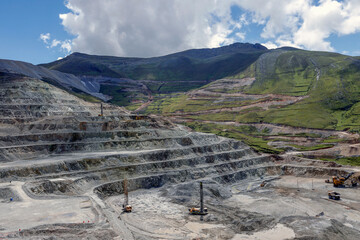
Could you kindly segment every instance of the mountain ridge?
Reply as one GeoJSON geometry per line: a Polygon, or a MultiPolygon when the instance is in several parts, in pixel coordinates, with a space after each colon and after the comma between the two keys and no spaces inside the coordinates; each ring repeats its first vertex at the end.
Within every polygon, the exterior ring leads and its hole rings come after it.
{"type": "Polygon", "coordinates": [[[257,60],[260,55],[270,50],[260,44],[240,43],[235,43],[230,45],[217,48],[193,49],[158,57],[148,58],[135,58],[91,55],[80,53],[74,53],[63,59],[51,63],[38,65],[52,69],[73,74],[92,85],[100,85],[98,92],[112,97],[111,102],[120,105],[128,106],[134,103],[145,102],[151,100],[153,94],[165,94],[173,92],[182,92],[197,88],[207,84],[212,81],[231,75],[240,73],[257,60]],[[133,81],[129,86],[129,80],[133,81]]]}
{"type": "MultiPolygon", "coordinates": [[[[117,57],[111,56],[101,56],[78,53],[74,53],[63,59],[46,64],[39,65],[51,69],[78,75],[82,74],[108,77],[129,78],[136,80],[156,80],[160,81],[181,80],[203,80],[204,76],[197,73],[206,71],[209,69],[214,69],[214,64],[226,62],[227,58],[245,62],[244,56],[252,58],[251,61],[260,53],[267,51],[267,48],[259,44],[241,43],[235,43],[230,45],[217,48],[192,49],[163,56],[148,58],[117,57]],[[177,71],[179,68],[181,72],[177,71]]],[[[225,76],[224,74],[217,72],[210,76],[205,76],[206,80],[213,80],[225,76]]],[[[234,73],[239,70],[233,65],[225,74],[234,73]]]]}

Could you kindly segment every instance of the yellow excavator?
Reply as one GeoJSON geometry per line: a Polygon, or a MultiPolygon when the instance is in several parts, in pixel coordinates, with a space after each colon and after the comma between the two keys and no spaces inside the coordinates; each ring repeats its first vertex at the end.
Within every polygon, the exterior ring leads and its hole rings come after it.
{"type": "MultiPolygon", "coordinates": [[[[324,181],[328,183],[333,183],[333,186],[336,187],[345,187],[345,181],[351,177],[354,173],[355,172],[353,172],[349,173],[347,176],[343,177],[345,176],[332,176],[332,181],[328,180],[324,181]]],[[[352,181],[352,186],[356,185],[356,183],[352,181]]]]}
{"type": "Polygon", "coordinates": [[[201,181],[200,183],[200,208],[193,207],[189,209],[189,214],[194,215],[204,215],[208,214],[208,209],[206,208],[204,208],[203,199],[203,186],[201,181]]]}

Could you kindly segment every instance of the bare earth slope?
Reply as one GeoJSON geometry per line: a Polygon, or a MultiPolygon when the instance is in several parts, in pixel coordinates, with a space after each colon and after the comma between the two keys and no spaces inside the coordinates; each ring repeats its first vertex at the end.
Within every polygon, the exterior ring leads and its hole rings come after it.
{"type": "Polygon", "coordinates": [[[99,93],[99,91],[95,89],[85,81],[74,75],[57,71],[55,70],[50,70],[46,68],[28,63],[19,61],[8,60],[4,60],[0,59],[0,72],[12,74],[19,74],[33,78],[42,80],[46,81],[50,81],[57,84],[57,85],[69,90],[74,89],[92,95],[96,97],[104,100],[108,100],[109,96],[99,93]]]}

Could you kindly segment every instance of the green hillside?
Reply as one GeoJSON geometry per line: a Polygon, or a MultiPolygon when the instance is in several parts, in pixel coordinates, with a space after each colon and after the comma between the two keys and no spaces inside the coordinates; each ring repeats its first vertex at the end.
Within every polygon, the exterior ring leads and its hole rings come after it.
{"type": "Polygon", "coordinates": [[[227,83],[220,79],[201,88],[215,94],[208,96],[204,96],[196,98],[190,98],[186,95],[179,95],[171,97],[165,96],[160,97],[147,109],[147,113],[154,113],[172,115],[177,112],[190,114],[197,111],[215,109],[234,108],[241,109],[236,111],[230,109],[219,112],[211,112],[194,114],[185,118],[218,121],[233,121],[245,123],[255,123],[263,122],[313,128],[345,130],[350,129],[356,131],[360,130],[360,58],[347,56],[335,53],[306,51],[302,50],[285,48],[270,51],[261,55],[257,61],[252,64],[245,70],[238,74],[226,77],[231,79],[248,78],[257,78],[252,84],[238,88],[230,86],[226,87],[227,83]],[[265,108],[257,107],[259,103],[269,101],[276,101],[276,96],[267,96],[267,94],[275,94],[299,97],[303,97],[303,99],[287,105],[275,105],[265,108]],[[234,98],[223,94],[238,93],[264,95],[259,99],[234,98]],[[241,110],[243,105],[254,105],[255,107],[241,110]]]}
{"type": "MultiPolygon", "coordinates": [[[[249,88],[245,90],[246,93],[259,94],[271,93],[298,96],[308,96],[303,100],[295,104],[280,108],[259,112],[252,118],[246,120],[248,121],[260,121],[316,128],[341,129],[352,128],[359,129],[360,122],[358,117],[360,94],[360,64],[359,59],[334,53],[304,51],[300,50],[283,52],[275,58],[269,54],[265,54],[256,62],[255,75],[257,80],[249,88]],[[267,56],[275,62],[274,66],[264,69],[261,65],[268,61],[267,56]]],[[[245,119],[250,116],[244,116],[245,119]]]]}

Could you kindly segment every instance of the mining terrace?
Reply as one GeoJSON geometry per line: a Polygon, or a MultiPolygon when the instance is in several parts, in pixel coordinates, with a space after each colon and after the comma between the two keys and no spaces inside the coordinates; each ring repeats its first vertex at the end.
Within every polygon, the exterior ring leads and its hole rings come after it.
{"type": "Polygon", "coordinates": [[[344,176],[354,171],[352,181],[359,181],[359,168],[339,165],[335,163],[304,158],[297,155],[274,156],[257,153],[244,143],[215,135],[193,132],[183,126],[175,124],[164,118],[131,114],[122,108],[104,103],[103,115],[99,117],[101,104],[88,103],[60,89],[39,80],[9,74],[1,77],[0,88],[0,239],[227,239],[360,239],[360,187],[335,188],[324,181],[332,176],[344,176]],[[188,207],[199,207],[199,181],[204,185],[204,204],[208,211],[206,216],[189,215],[188,207]],[[123,212],[124,192],[124,178],[128,181],[129,201],[133,208],[131,213],[123,212]],[[328,191],[335,191],[341,194],[341,200],[328,199],[328,191]]]}

